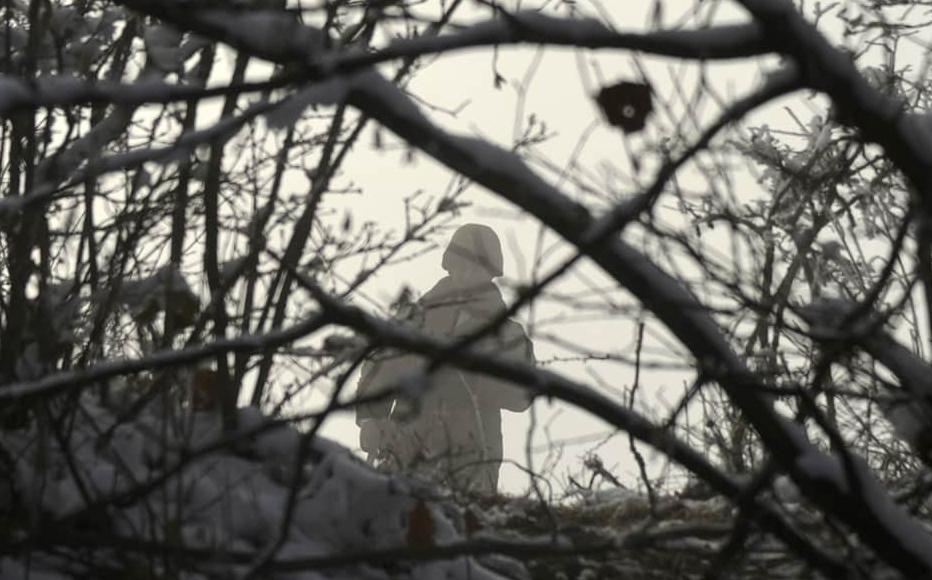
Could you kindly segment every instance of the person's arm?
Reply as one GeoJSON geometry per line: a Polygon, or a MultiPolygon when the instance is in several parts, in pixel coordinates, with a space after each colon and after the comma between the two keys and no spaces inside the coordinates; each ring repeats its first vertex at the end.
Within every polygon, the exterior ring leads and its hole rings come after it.
{"type": "MultiPolygon", "coordinates": [[[[519,412],[525,411],[530,405],[533,397],[529,391],[511,382],[486,376],[482,376],[480,380],[472,381],[476,386],[476,392],[482,404],[496,407],[510,411],[519,412]]],[[[491,340],[495,347],[494,353],[507,359],[533,365],[536,361],[532,343],[519,323],[509,320],[502,326],[501,336],[491,340]]]]}
{"type": "Polygon", "coordinates": [[[383,445],[385,426],[388,419],[356,419],[360,429],[359,442],[360,448],[367,453],[374,455],[378,454],[383,445]]]}
{"type": "MultiPolygon", "coordinates": [[[[380,448],[382,438],[380,425],[389,414],[392,402],[388,400],[361,404],[357,405],[355,411],[356,415],[355,420],[360,429],[359,438],[359,447],[371,457],[375,456],[380,448]]],[[[371,359],[365,362],[362,367],[356,393],[357,399],[378,393],[375,380],[379,372],[379,362],[371,359]]]]}
{"type": "MultiPolygon", "coordinates": [[[[370,360],[364,362],[357,388],[356,398],[362,398],[378,394],[385,386],[384,376],[387,360],[370,360]]],[[[394,400],[388,399],[361,404],[356,407],[356,423],[361,426],[366,421],[388,418],[394,400]]]]}

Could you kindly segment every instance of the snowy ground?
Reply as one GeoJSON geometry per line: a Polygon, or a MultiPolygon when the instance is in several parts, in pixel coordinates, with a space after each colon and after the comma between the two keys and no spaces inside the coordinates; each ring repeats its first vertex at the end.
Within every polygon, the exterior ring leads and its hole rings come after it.
{"type": "MultiPolygon", "coordinates": [[[[738,511],[727,501],[707,493],[658,493],[653,504],[645,494],[620,488],[584,490],[550,504],[531,497],[466,497],[424,482],[377,473],[344,448],[321,437],[306,438],[291,423],[269,419],[253,408],[240,409],[238,432],[223,436],[215,412],[194,412],[156,401],[132,419],[116,420],[127,408],[106,409],[88,395],[70,403],[76,411],[67,422],[35,421],[29,430],[0,432],[0,463],[9,477],[0,480],[0,579],[120,578],[129,580],[162,578],[381,579],[391,578],[469,580],[527,579],[558,580],[703,578],[710,569],[738,578],[806,578],[813,574],[777,542],[752,525],[733,554],[738,511]],[[446,550],[442,560],[435,551],[446,550]]],[[[772,502],[807,535],[832,551],[852,550],[817,517],[805,509],[790,483],[779,481],[772,502]]],[[[878,572],[871,577],[894,578],[865,555],[861,565],[878,572]]]]}
{"type": "Polygon", "coordinates": [[[302,451],[300,433],[289,425],[275,424],[252,408],[241,409],[238,438],[223,440],[214,413],[189,413],[175,418],[159,412],[158,405],[107,433],[114,423],[115,415],[85,396],[72,425],[0,433],[3,455],[15,464],[15,479],[2,498],[5,515],[0,536],[8,546],[0,563],[0,578],[47,580],[72,577],[185,578],[245,577],[303,579],[411,578],[488,579],[502,578],[465,556],[445,561],[424,561],[390,567],[381,562],[347,564],[331,557],[382,551],[426,549],[434,545],[452,544],[461,539],[454,507],[426,499],[426,489],[411,482],[376,473],[339,446],[318,437],[302,451]],[[285,526],[287,512],[293,516],[285,526]]]}

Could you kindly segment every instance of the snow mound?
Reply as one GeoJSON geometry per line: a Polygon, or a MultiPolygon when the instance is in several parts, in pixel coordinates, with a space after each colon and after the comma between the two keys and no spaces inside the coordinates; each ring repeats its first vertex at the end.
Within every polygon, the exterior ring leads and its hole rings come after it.
{"type": "Polygon", "coordinates": [[[256,408],[240,409],[236,434],[223,434],[217,414],[165,407],[157,401],[133,419],[119,422],[119,413],[98,404],[96,396],[82,396],[67,421],[37,421],[27,430],[0,432],[0,455],[15,464],[10,494],[0,494],[0,537],[9,547],[0,561],[0,579],[62,579],[108,571],[115,577],[243,578],[332,579],[383,578],[495,580],[501,577],[467,556],[438,561],[422,557],[403,559],[387,564],[379,551],[412,551],[464,541],[455,507],[430,500],[424,484],[376,472],[336,443],[317,437],[303,445],[301,432],[288,422],[263,416],[256,408]]]}

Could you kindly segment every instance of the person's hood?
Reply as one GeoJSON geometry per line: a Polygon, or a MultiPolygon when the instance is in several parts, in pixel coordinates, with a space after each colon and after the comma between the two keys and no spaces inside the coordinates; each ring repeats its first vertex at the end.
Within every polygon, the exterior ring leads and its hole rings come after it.
{"type": "Polygon", "coordinates": [[[503,274],[503,257],[501,243],[497,235],[492,228],[479,224],[465,224],[455,231],[444,253],[442,260],[442,267],[452,276],[467,279],[474,279],[478,278],[490,280],[503,274]]]}

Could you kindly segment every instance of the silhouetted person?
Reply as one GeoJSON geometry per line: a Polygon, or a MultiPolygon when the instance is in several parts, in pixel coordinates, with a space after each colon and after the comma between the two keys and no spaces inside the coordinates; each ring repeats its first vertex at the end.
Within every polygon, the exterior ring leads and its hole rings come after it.
{"type": "MultiPolygon", "coordinates": [[[[371,460],[382,468],[396,470],[435,470],[441,477],[448,476],[455,486],[483,492],[496,492],[502,456],[501,409],[518,412],[528,409],[530,398],[524,389],[488,376],[444,367],[433,375],[431,387],[414,408],[408,408],[404,400],[389,400],[362,406],[357,410],[361,447],[368,452],[371,460]]],[[[484,225],[466,224],[455,232],[443,256],[442,267],[448,273],[411,308],[406,318],[422,331],[439,339],[450,340],[470,333],[504,311],[506,307],[499,290],[492,280],[502,274],[503,259],[500,241],[492,229],[484,225]]],[[[427,363],[423,358],[395,353],[382,353],[365,364],[359,383],[358,396],[371,395],[418,374],[427,363]]],[[[521,325],[509,318],[496,331],[475,344],[473,348],[513,360],[534,363],[533,346],[521,325]]]]}

